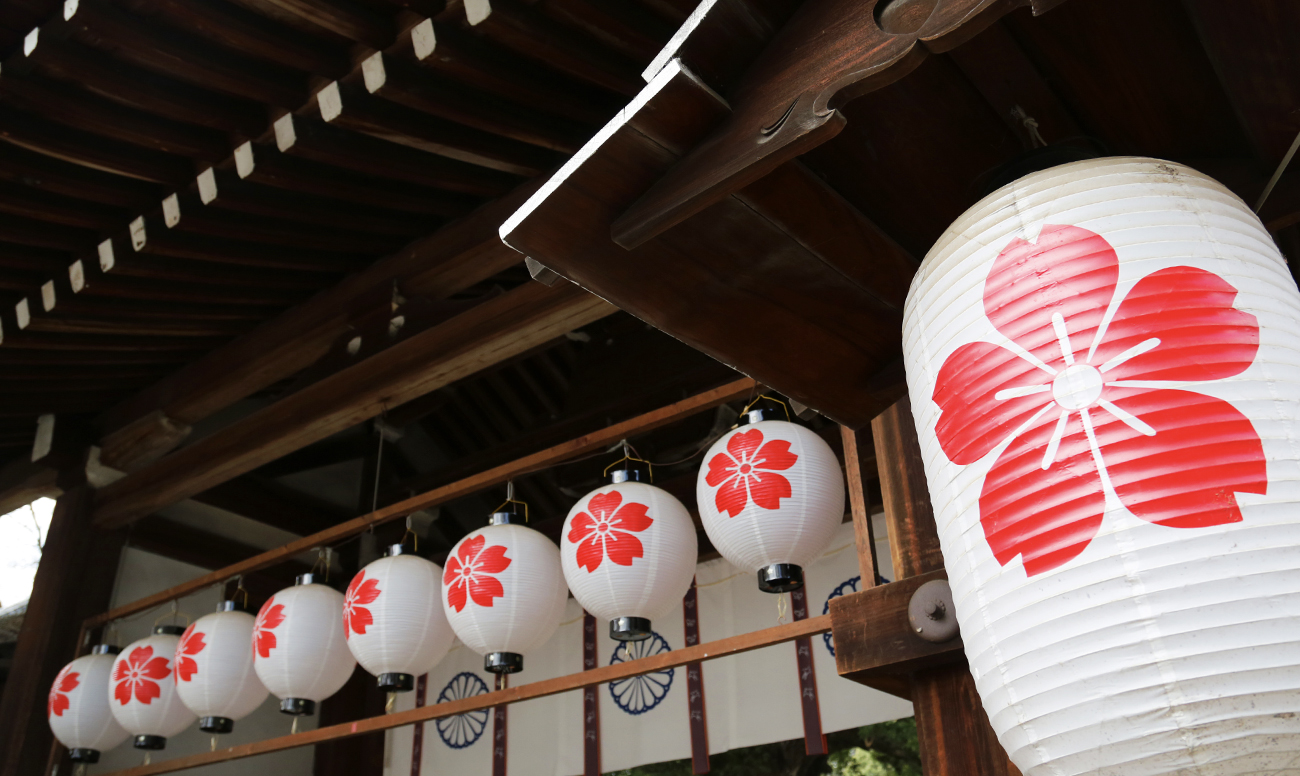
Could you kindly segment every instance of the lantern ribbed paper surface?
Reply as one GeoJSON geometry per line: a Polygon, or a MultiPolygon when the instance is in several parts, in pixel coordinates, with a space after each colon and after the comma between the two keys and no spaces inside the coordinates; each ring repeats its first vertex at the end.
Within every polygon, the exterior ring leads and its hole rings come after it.
{"type": "Polygon", "coordinates": [[[364,669],[374,675],[397,673],[415,676],[426,673],[446,655],[455,637],[443,611],[440,597],[442,568],[436,564],[414,555],[403,554],[379,559],[363,568],[352,581],[345,596],[344,623],[348,648],[364,669]]]}
{"type": "Polygon", "coordinates": [[[544,535],[523,525],[503,524],[480,528],[463,538],[448,557],[442,585],[442,600],[447,618],[457,636],[471,649],[480,654],[506,652],[524,655],[545,643],[557,628],[566,605],[568,594],[556,545],[544,535]]]}
{"type": "Polygon", "coordinates": [[[337,591],[323,584],[299,584],[276,593],[259,611],[252,638],[255,671],[265,687],[279,699],[293,698],[319,702],[333,695],[348,681],[356,664],[344,638],[342,616],[344,597],[337,591]]]}
{"type": "Polygon", "coordinates": [[[51,729],[57,739],[68,749],[88,749],[102,752],[120,745],[130,735],[115,719],[109,705],[109,682],[115,660],[112,654],[92,654],[75,659],[61,670],[51,687],[47,707],[47,715],[51,729]]]}
{"type": "Polygon", "coordinates": [[[199,717],[221,717],[238,721],[252,712],[266,699],[268,692],[255,673],[251,645],[255,621],[253,615],[238,611],[223,611],[206,615],[187,628],[178,645],[175,657],[177,689],[184,704],[199,717]]]}
{"type": "Polygon", "coordinates": [[[1184,166],[1150,159],[1120,158],[1075,163],[1030,175],[988,196],[954,223],[929,253],[914,281],[905,311],[904,350],[911,401],[967,657],[991,725],[1025,776],[1092,774],[1220,776],[1300,773],[1300,294],[1285,262],[1257,217],[1222,185],[1184,166]]]}
{"type": "Polygon", "coordinates": [[[805,567],[825,549],[843,520],[845,504],[843,473],[833,451],[821,438],[803,426],[780,420],[768,420],[736,428],[714,443],[705,456],[697,481],[697,502],[704,529],[717,550],[734,565],[752,572],[770,564],[790,563],[805,567]]]}
{"type": "Polygon", "coordinates": [[[647,483],[628,481],[600,487],[580,500],[570,511],[561,533],[561,560],[569,589],[583,608],[600,618],[637,617],[652,619],[680,604],[693,579],[698,552],[694,525],[684,506],[668,492],[647,483]]]}
{"type": "Polygon", "coordinates": [[[169,634],[154,634],[131,644],[116,656],[107,693],[113,715],[121,726],[133,735],[145,735],[169,738],[183,731],[196,721],[196,716],[185,707],[176,691],[176,681],[173,675],[174,657],[179,640],[178,636],[169,634]]]}

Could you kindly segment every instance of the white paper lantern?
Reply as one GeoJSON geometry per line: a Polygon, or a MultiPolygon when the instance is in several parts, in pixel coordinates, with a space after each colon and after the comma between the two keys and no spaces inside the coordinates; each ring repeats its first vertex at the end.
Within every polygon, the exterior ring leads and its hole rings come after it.
{"type": "Polygon", "coordinates": [[[542,534],[521,524],[507,522],[521,518],[506,511],[492,515],[493,524],[472,532],[457,543],[448,557],[442,585],[442,601],[447,619],[455,633],[467,646],[485,657],[485,670],[496,673],[513,673],[523,669],[523,655],[545,643],[557,628],[566,606],[568,594],[556,545],[542,534]]]}
{"type": "Polygon", "coordinates": [[[833,451],[820,437],[805,427],[783,420],[773,420],[770,411],[756,410],[741,417],[742,425],[720,438],[706,453],[697,481],[697,504],[705,532],[719,553],[736,567],[757,573],[760,590],[782,594],[803,585],[803,568],[825,550],[845,516],[845,491],[842,469],[833,451]]]}
{"type": "Polygon", "coordinates": [[[234,601],[223,601],[217,612],[204,616],[188,627],[178,643],[174,664],[178,692],[183,703],[199,717],[200,730],[211,733],[228,733],[232,731],[234,722],[250,714],[266,699],[268,692],[255,673],[251,645],[255,622],[253,615],[236,610],[234,601]]]}
{"type": "Polygon", "coordinates": [[[569,511],[561,536],[560,553],[565,579],[576,600],[592,615],[609,621],[611,638],[630,642],[651,637],[652,620],[679,604],[691,586],[699,550],[694,525],[685,507],[668,492],[638,479],[645,475],[637,468],[615,470],[615,481],[586,495],[569,511]]]}
{"type": "Polygon", "coordinates": [[[1027,176],[987,197],[954,223],[927,256],[912,286],[905,311],[904,350],[911,401],[967,659],[991,723],[1014,762],[1028,776],[1091,774],[1229,776],[1300,773],[1300,323],[1300,296],[1287,266],[1258,217],[1222,185],[1184,166],[1152,159],[1115,158],[1073,163],[1027,176]]]}
{"type": "Polygon", "coordinates": [[[118,723],[134,737],[134,746],[140,749],[157,750],[165,748],[166,740],[188,728],[197,718],[182,703],[176,691],[173,662],[182,629],[177,626],[156,626],[153,635],[132,643],[115,657],[110,684],[106,691],[112,713],[118,723]]]}
{"type": "Polygon", "coordinates": [[[255,672],[265,687],[281,700],[280,708],[283,713],[299,716],[315,714],[316,704],[338,692],[349,679],[356,665],[343,634],[343,595],[328,586],[314,582],[314,574],[303,574],[298,577],[294,586],[280,591],[265,603],[259,612],[252,637],[255,672]]]}
{"type": "Polygon", "coordinates": [[[370,563],[355,576],[346,591],[343,616],[347,647],[365,670],[378,677],[378,687],[391,692],[404,692],[414,688],[415,677],[428,672],[447,654],[455,637],[444,613],[441,601],[441,580],[443,568],[419,556],[404,553],[401,544],[390,547],[389,556],[370,563]]]}
{"type": "Polygon", "coordinates": [[[115,648],[101,645],[94,648],[91,654],[75,659],[63,668],[56,677],[50,689],[47,705],[47,714],[52,733],[69,751],[72,762],[94,763],[98,761],[100,754],[121,744],[130,734],[117,723],[110,708],[108,688],[116,653],[115,648]]]}

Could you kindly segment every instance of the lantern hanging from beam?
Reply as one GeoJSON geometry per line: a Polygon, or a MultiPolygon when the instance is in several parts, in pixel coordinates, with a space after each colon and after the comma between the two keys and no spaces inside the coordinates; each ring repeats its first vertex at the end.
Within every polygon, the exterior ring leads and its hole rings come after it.
{"type": "Polygon", "coordinates": [[[118,648],[100,644],[94,648],[91,654],[75,659],[60,671],[50,689],[47,705],[47,716],[53,734],[69,751],[69,758],[76,763],[98,763],[100,754],[121,744],[130,735],[115,719],[110,707],[109,683],[118,648]]]}
{"type": "Polygon", "coordinates": [[[441,601],[442,567],[414,554],[407,554],[401,544],[391,546],[388,556],[374,561],[358,572],[348,587],[343,610],[343,627],[348,648],[363,668],[378,678],[378,688],[391,692],[405,692],[413,689],[416,677],[429,671],[447,654],[455,637],[444,613],[441,601]]]}
{"type": "Polygon", "coordinates": [[[1029,175],[989,195],[952,225],[926,257],[912,285],[905,310],[904,351],[910,398],[970,671],[999,740],[1026,776],[1110,773],[1215,776],[1295,772],[1300,752],[1300,364],[1300,292],[1261,220],[1220,183],[1182,165],[1146,158],[1110,158],[1073,163],[1029,175]]]}
{"type": "Polygon", "coordinates": [[[526,516],[512,510],[517,502],[511,502],[491,515],[489,525],[474,531],[459,541],[448,557],[442,584],[442,601],[448,621],[457,636],[470,648],[485,657],[485,670],[494,673],[514,673],[522,670],[524,654],[543,645],[557,629],[567,603],[568,592],[563,575],[558,548],[548,537],[522,524],[526,516]]]}
{"type": "Polygon", "coordinates": [[[252,637],[255,672],[265,687],[280,700],[280,712],[295,716],[314,715],[318,703],[338,692],[349,679],[356,665],[343,634],[343,595],[332,588],[316,582],[315,574],[308,573],[297,576],[294,586],[276,593],[264,604],[258,614],[252,637]]]}
{"type": "Polygon", "coordinates": [[[118,723],[134,737],[134,748],[149,750],[164,750],[167,739],[183,731],[195,721],[195,715],[186,708],[177,695],[173,661],[183,629],[178,626],[155,626],[153,634],[126,647],[114,660],[111,681],[106,691],[112,712],[118,723]]]}
{"type": "Polygon", "coordinates": [[[570,511],[562,528],[560,550],[564,576],[576,600],[591,614],[608,621],[610,637],[622,641],[638,641],[651,637],[652,620],[678,604],[689,589],[694,575],[698,552],[695,528],[685,507],[669,493],[648,483],[650,468],[644,463],[625,458],[610,472],[610,483],[584,496],[570,511]]]}
{"type": "Polygon", "coordinates": [[[251,644],[255,623],[253,616],[236,608],[235,601],[220,602],[217,612],[202,617],[186,629],[177,646],[174,663],[177,690],[183,703],[199,717],[200,730],[210,733],[230,733],[235,722],[253,712],[266,698],[269,693],[256,674],[251,644]]]}
{"type": "Polygon", "coordinates": [[[845,515],[845,485],[840,465],[829,445],[808,428],[782,419],[779,401],[752,407],[742,413],[739,426],[715,442],[705,455],[697,480],[697,504],[706,534],[723,557],[737,567],[757,574],[760,590],[772,593],[785,593],[803,586],[803,568],[825,550],[845,515]]]}

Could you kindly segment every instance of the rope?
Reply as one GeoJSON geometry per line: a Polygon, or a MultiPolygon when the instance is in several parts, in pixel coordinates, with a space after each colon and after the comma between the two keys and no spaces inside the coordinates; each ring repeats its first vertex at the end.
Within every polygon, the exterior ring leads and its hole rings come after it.
{"type": "Polygon", "coordinates": [[[1297,133],[1296,137],[1264,189],[1253,209],[1257,213],[1259,212],[1285,170],[1300,147],[1300,133],[1297,133]]]}
{"type": "Polygon", "coordinates": [[[1045,147],[1047,144],[1042,137],[1038,129],[1039,125],[1037,121],[1031,116],[1020,106],[1016,104],[1010,112],[1012,118],[1021,122],[1030,138],[1031,148],[1045,147]]]}

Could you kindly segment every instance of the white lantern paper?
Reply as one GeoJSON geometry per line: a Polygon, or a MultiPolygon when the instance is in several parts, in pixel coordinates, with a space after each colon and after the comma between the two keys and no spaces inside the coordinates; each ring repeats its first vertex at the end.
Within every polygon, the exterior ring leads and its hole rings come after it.
{"type": "Polygon", "coordinates": [[[343,634],[343,595],[326,585],[315,583],[313,574],[299,575],[295,586],[280,591],[270,598],[259,611],[252,638],[255,671],[264,686],[281,700],[281,712],[299,716],[314,714],[317,703],[337,693],[349,679],[356,665],[343,634]]]}
{"type": "MultiPolygon", "coordinates": [[[[821,438],[805,427],[783,420],[761,420],[737,427],[714,443],[706,454],[697,479],[697,504],[705,532],[719,553],[736,567],[758,573],[760,588],[767,592],[785,592],[802,586],[802,569],[827,548],[845,515],[845,491],[843,474],[834,452],[821,438]]],[[[741,421],[764,416],[757,411],[747,414],[741,421]]]]}
{"type": "Polygon", "coordinates": [[[354,577],[346,593],[343,613],[344,629],[348,648],[364,669],[379,678],[379,688],[391,691],[413,690],[415,677],[427,673],[447,654],[455,637],[444,613],[441,601],[441,580],[443,568],[417,555],[403,554],[401,545],[393,545],[388,556],[370,563],[354,577]]]}
{"type": "MultiPolygon", "coordinates": [[[[544,535],[523,525],[505,522],[499,522],[472,532],[458,542],[448,557],[442,585],[442,598],[445,614],[456,635],[471,649],[485,656],[485,670],[496,673],[512,673],[523,669],[523,655],[545,643],[558,627],[567,603],[568,594],[556,545],[544,535]]],[[[519,519],[507,512],[493,515],[493,521],[519,519]]]]}
{"type": "Polygon", "coordinates": [[[118,724],[110,709],[108,686],[115,658],[109,647],[100,646],[91,654],[73,660],[58,673],[50,689],[47,706],[47,715],[51,729],[57,739],[70,750],[70,757],[75,762],[93,763],[98,761],[100,753],[116,747],[128,737],[129,733],[118,724]]]}
{"type": "MultiPolygon", "coordinates": [[[[621,640],[638,640],[651,637],[652,620],[678,605],[691,586],[698,554],[695,527],[685,507],[673,495],[648,483],[628,479],[597,488],[577,502],[567,516],[561,535],[560,553],[565,579],[576,600],[590,613],[610,622],[610,637],[621,640]]],[[[616,475],[640,477],[639,470],[617,470],[616,475]]]]}
{"type": "Polygon", "coordinates": [[[980,696],[1000,741],[1026,776],[1089,774],[1231,776],[1300,773],[1300,351],[1300,295],[1284,260],[1258,218],[1222,185],[1186,167],[1153,159],[1113,158],[1074,163],[1027,176],[985,198],[952,225],[927,256],[913,284],[905,310],[904,351],[912,406],[965,650],[980,696]]]}
{"type": "Polygon", "coordinates": [[[176,626],[157,626],[152,635],[132,643],[115,657],[110,684],[106,691],[113,716],[122,727],[135,737],[134,746],[141,749],[163,749],[167,739],[185,730],[196,720],[195,715],[184,706],[177,693],[173,662],[182,629],[176,626]]]}
{"type": "Polygon", "coordinates": [[[233,601],[224,601],[217,612],[204,616],[188,627],[178,643],[175,660],[177,690],[183,703],[198,716],[201,731],[213,733],[229,733],[233,728],[233,723],[253,712],[266,699],[268,692],[255,673],[251,647],[255,618],[248,613],[235,610],[233,601]]]}

